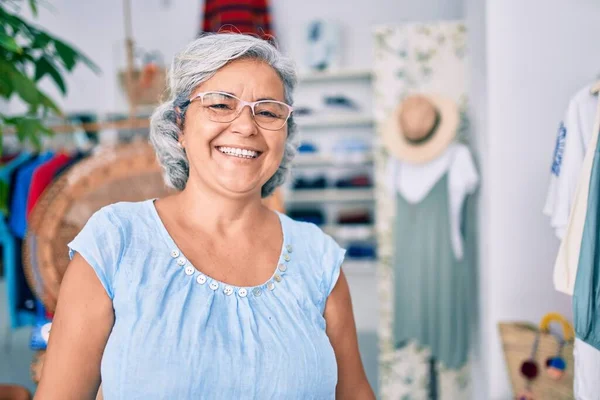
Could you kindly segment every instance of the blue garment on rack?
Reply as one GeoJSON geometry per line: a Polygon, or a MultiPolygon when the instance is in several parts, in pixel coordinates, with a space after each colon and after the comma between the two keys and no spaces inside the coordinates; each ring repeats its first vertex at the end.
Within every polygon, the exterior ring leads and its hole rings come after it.
{"type": "Polygon", "coordinates": [[[11,200],[9,223],[11,230],[15,237],[22,239],[25,237],[26,229],[27,225],[26,216],[27,199],[32,178],[35,171],[39,166],[49,160],[54,156],[53,152],[48,151],[40,155],[26,166],[17,171],[15,186],[11,200]]]}
{"type": "Polygon", "coordinates": [[[589,190],[586,214],[573,295],[574,326],[577,337],[600,351],[600,216],[600,141],[598,141],[594,156],[589,185],[589,190]]]}
{"type": "MultiPolygon", "coordinates": [[[[18,251],[19,247],[8,226],[6,217],[4,213],[0,219],[0,243],[3,249],[3,261],[7,283],[7,303],[8,307],[9,321],[11,328],[15,328],[26,325],[30,325],[33,321],[32,316],[27,313],[20,313],[16,304],[18,296],[17,289],[18,285],[13,284],[17,281],[16,274],[21,264],[18,262],[20,255],[18,251]]],[[[31,154],[24,152],[8,163],[0,168],[0,178],[5,184],[9,185],[11,181],[11,176],[32,157],[31,154]]]]}

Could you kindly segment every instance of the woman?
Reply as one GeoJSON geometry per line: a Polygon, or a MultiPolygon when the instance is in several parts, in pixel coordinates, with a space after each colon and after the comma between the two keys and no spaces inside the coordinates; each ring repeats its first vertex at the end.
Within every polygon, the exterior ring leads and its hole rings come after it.
{"type": "Polygon", "coordinates": [[[165,199],[113,204],[95,213],[77,237],[69,244],[72,260],[62,284],[42,378],[36,397],[40,399],[93,399],[101,381],[105,399],[375,399],[361,364],[349,291],[341,266],[345,251],[314,225],[294,221],[265,207],[261,201],[282,184],[295,152],[295,130],[291,108],[295,74],[292,63],[266,41],[240,34],[219,34],[200,37],[174,59],[169,81],[172,99],[158,108],[151,119],[151,139],[165,172],[165,181],[179,192],[165,199]]]}

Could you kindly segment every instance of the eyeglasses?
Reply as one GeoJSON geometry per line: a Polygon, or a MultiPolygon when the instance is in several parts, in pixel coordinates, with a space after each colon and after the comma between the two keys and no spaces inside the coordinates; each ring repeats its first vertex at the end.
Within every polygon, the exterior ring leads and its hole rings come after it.
{"type": "Polygon", "coordinates": [[[284,127],[294,108],[285,103],[273,100],[262,100],[254,102],[248,102],[240,99],[230,94],[222,92],[207,92],[200,93],[188,100],[188,104],[199,99],[210,120],[214,122],[225,123],[233,122],[241,113],[244,107],[249,106],[252,111],[253,118],[257,125],[262,128],[268,130],[279,130],[284,127]]]}

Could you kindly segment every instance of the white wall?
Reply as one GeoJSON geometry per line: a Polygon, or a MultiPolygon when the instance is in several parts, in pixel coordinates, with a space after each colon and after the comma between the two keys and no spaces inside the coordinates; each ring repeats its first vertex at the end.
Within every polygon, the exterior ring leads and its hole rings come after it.
{"type": "MultiPolygon", "coordinates": [[[[489,385],[489,399],[510,399],[510,389],[497,331],[498,321],[521,319],[536,322],[547,312],[557,311],[571,316],[571,298],[554,291],[552,284],[552,267],[559,243],[555,238],[542,211],[549,178],[549,171],[557,126],[571,95],[581,87],[593,81],[600,71],[600,53],[597,46],[600,33],[600,4],[592,0],[569,1],[557,0],[529,1],[513,0],[488,1],[486,10],[479,9],[479,17],[485,16],[486,31],[480,23],[472,24],[473,36],[486,36],[485,46],[476,47],[473,58],[485,57],[487,81],[474,80],[475,91],[487,92],[487,103],[475,105],[483,109],[487,129],[482,129],[483,190],[484,212],[482,216],[484,255],[482,266],[484,320],[483,324],[486,374],[489,385]]],[[[473,78],[481,78],[480,66],[474,66],[473,78]]]]}
{"type": "MultiPolygon", "coordinates": [[[[88,0],[84,1],[54,0],[50,9],[41,9],[39,23],[53,33],[67,40],[82,50],[99,65],[103,72],[100,77],[85,68],[78,68],[73,76],[68,79],[69,96],[59,102],[68,111],[88,110],[102,112],[127,110],[116,79],[116,70],[125,66],[123,15],[122,1],[112,0],[88,0]]],[[[407,0],[348,1],[344,0],[271,0],[272,14],[277,36],[283,49],[301,63],[304,55],[303,42],[305,25],[309,20],[320,17],[333,19],[342,25],[344,34],[344,60],[350,67],[368,67],[371,61],[372,37],[372,25],[384,23],[395,23],[409,20],[450,19],[462,17],[462,0],[422,0],[418,2],[407,0]]],[[[203,2],[199,0],[132,0],[133,37],[144,50],[160,50],[168,62],[176,52],[197,34],[201,19],[203,2]]],[[[59,93],[51,91],[57,99],[59,93]]],[[[14,101],[11,108],[16,109],[14,101]]]]}

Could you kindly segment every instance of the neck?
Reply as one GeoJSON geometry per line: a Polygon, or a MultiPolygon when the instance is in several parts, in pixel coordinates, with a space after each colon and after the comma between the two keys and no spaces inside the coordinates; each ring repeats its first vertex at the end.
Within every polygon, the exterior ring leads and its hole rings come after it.
{"type": "Polygon", "coordinates": [[[270,212],[262,203],[260,193],[241,196],[227,196],[190,179],[185,189],[177,195],[181,205],[181,222],[193,229],[197,229],[219,235],[227,236],[241,230],[250,232],[257,227],[260,222],[267,218],[270,212]]]}

